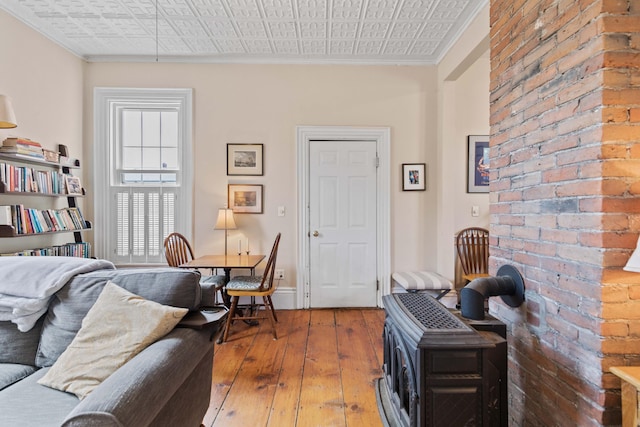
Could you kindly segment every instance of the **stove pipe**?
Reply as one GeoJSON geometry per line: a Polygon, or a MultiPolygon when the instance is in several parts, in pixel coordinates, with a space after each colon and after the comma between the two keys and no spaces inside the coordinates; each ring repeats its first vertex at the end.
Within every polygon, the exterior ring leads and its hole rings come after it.
{"type": "Polygon", "coordinates": [[[524,300],[524,283],[521,275],[515,267],[508,265],[504,265],[498,269],[497,276],[493,277],[479,278],[472,281],[461,290],[461,315],[466,318],[474,320],[483,320],[485,315],[485,299],[494,296],[500,296],[505,303],[512,307],[517,307],[521,305],[524,300]]]}

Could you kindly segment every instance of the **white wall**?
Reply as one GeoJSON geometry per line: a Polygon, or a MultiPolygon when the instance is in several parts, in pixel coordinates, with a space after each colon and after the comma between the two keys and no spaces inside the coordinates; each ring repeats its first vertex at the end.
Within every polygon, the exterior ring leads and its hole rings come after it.
{"type": "MultiPolygon", "coordinates": [[[[0,130],[0,142],[9,136],[21,136],[40,142],[45,148],[56,149],[58,144],[66,144],[74,157],[83,158],[82,130],[83,124],[83,74],[84,62],[29,28],[25,26],[6,13],[0,11],[0,37],[3,41],[0,45],[0,93],[11,97],[18,124],[18,128],[7,130],[0,130]]],[[[0,253],[8,252],[36,246],[45,246],[74,240],[72,234],[58,234],[48,237],[28,237],[0,239],[0,253]]],[[[41,208],[57,207],[50,203],[65,206],[66,198],[60,199],[8,196],[0,196],[0,204],[4,205],[21,203],[41,208]]],[[[87,168],[83,167],[81,172],[83,179],[87,173],[87,168]]],[[[79,206],[84,207],[81,200],[79,206]]]]}
{"type": "Polygon", "coordinates": [[[438,172],[438,247],[440,251],[437,266],[438,272],[450,279],[454,279],[455,258],[454,235],[462,228],[476,226],[488,228],[489,222],[489,193],[467,193],[467,135],[489,135],[489,97],[490,65],[488,53],[489,47],[489,6],[487,5],[479,14],[443,59],[438,66],[438,157],[441,167],[438,172]],[[472,206],[478,206],[480,214],[477,218],[471,215],[472,206]]]}
{"type": "MultiPolygon", "coordinates": [[[[455,115],[455,125],[453,130],[455,137],[450,153],[456,158],[467,160],[467,135],[489,135],[489,82],[490,60],[487,52],[474,63],[455,81],[454,89],[455,115]]],[[[444,184],[452,184],[451,189],[456,196],[455,200],[454,221],[456,231],[465,227],[476,226],[488,228],[489,222],[489,195],[485,193],[466,193],[467,187],[467,174],[456,173],[454,180],[445,180],[444,184]],[[473,205],[480,207],[480,215],[472,218],[471,211],[473,205]]],[[[464,165],[465,171],[467,166],[465,161],[464,165]]]]}
{"type": "Polygon", "coordinates": [[[239,229],[230,232],[230,247],[235,249],[239,236],[249,237],[254,251],[267,252],[277,231],[283,234],[277,266],[286,270],[286,279],[279,287],[295,287],[297,242],[296,126],[313,125],[391,127],[392,213],[391,217],[392,269],[434,268],[437,249],[432,243],[436,238],[436,177],[431,171],[435,169],[436,141],[436,68],[431,66],[401,67],[375,66],[277,65],[165,64],[161,63],[127,64],[92,63],[88,65],[85,83],[85,122],[86,158],[91,159],[92,121],[91,110],[93,87],[188,87],[194,89],[194,164],[195,178],[193,243],[197,254],[223,252],[223,232],[213,229],[216,211],[225,204],[228,183],[255,183],[264,185],[264,215],[235,215],[239,229]],[[264,143],[264,177],[226,177],[226,143],[264,143]],[[400,165],[408,162],[427,162],[430,182],[427,192],[401,192],[400,165]],[[277,206],[286,206],[286,217],[277,217],[277,206]]]}

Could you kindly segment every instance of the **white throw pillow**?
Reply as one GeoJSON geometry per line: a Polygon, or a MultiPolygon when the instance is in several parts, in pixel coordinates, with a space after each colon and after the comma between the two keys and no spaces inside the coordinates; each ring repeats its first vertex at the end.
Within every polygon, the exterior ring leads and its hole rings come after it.
{"type": "Polygon", "coordinates": [[[81,328],[71,343],[45,375],[37,383],[53,388],[72,393],[82,399],[120,367],[148,346],[170,332],[185,315],[189,309],[166,306],[143,298],[127,291],[109,281],[82,322],[81,328]]]}

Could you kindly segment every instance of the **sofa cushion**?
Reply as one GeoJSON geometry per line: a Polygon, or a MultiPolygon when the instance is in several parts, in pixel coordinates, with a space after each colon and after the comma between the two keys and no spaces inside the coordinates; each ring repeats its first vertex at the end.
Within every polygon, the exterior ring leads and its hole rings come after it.
{"type": "Polygon", "coordinates": [[[26,365],[7,363],[0,363],[0,390],[1,390],[22,379],[32,374],[37,369],[33,366],[26,365]]]}
{"type": "Polygon", "coordinates": [[[78,405],[79,399],[74,395],[49,388],[37,384],[37,380],[45,374],[48,368],[38,370],[38,371],[18,382],[0,391],[0,425],[15,427],[37,427],[61,426],[65,417],[78,405]]]}
{"type": "Polygon", "coordinates": [[[62,354],[48,372],[38,383],[44,385],[74,394],[82,399],[120,367],[145,348],[171,331],[189,310],[185,308],[178,308],[162,305],[131,293],[108,281],[99,297],[82,322],[82,326],[69,346],[62,354]]]}
{"type": "Polygon", "coordinates": [[[28,365],[34,365],[44,317],[44,315],[36,324],[33,328],[26,332],[22,332],[18,330],[17,325],[9,321],[4,321],[0,322],[0,363],[10,363],[28,365]]]}
{"type": "Polygon", "coordinates": [[[80,328],[82,320],[93,305],[109,280],[128,291],[147,299],[162,304],[194,310],[199,307],[201,294],[199,283],[200,276],[198,272],[173,268],[156,268],[152,269],[134,269],[102,270],[75,276],[69,283],[54,295],[45,318],[36,359],[36,367],[51,366],[68,346],[80,328]]]}

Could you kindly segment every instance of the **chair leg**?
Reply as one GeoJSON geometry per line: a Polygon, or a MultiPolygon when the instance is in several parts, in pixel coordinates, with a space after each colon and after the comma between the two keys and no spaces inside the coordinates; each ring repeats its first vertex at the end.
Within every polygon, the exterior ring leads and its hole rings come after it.
{"type": "Polygon", "coordinates": [[[225,329],[223,338],[223,342],[227,341],[228,336],[233,318],[235,316],[235,312],[238,304],[239,298],[238,296],[233,296],[232,299],[231,306],[229,310],[225,329]]]}
{"type": "Polygon", "coordinates": [[[276,313],[274,306],[272,302],[271,295],[267,295],[267,296],[271,310],[273,314],[273,316],[276,322],[278,322],[277,316],[276,313]]]}
{"type": "Polygon", "coordinates": [[[276,322],[273,307],[269,302],[268,296],[264,296],[263,298],[266,311],[268,311],[269,315],[269,319],[271,324],[274,340],[277,340],[276,322]]]}
{"type": "Polygon", "coordinates": [[[216,306],[218,305],[218,292],[217,288],[214,288],[213,297],[213,305],[216,306]]]}
{"type": "Polygon", "coordinates": [[[223,291],[224,293],[224,286],[220,286],[215,289],[214,300],[217,306],[218,305],[223,304],[224,300],[223,291]],[[218,300],[218,294],[220,294],[220,301],[223,301],[219,303],[218,300]]]}

